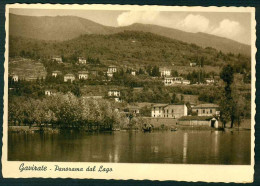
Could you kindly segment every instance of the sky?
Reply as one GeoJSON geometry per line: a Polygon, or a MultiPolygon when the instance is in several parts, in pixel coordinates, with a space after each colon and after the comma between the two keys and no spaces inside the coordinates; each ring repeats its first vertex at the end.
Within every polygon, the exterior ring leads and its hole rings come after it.
{"type": "Polygon", "coordinates": [[[121,26],[126,26],[135,23],[152,24],[172,28],[194,33],[201,32],[223,37],[227,38],[246,44],[251,44],[251,17],[250,13],[226,12],[192,12],[184,11],[186,12],[154,11],[137,11],[133,10],[129,11],[111,10],[76,10],[68,9],[64,10],[60,9],[16,9],[10,9],[10,13],[21,15],[38,16],[63,16],[68,15],[80,17],[85,18],[104,25],[116,27],[121,26]]]}

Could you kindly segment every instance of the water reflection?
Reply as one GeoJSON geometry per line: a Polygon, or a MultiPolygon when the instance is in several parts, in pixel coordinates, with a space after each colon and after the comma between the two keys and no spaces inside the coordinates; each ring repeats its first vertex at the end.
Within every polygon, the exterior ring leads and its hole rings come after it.
{"type": "Polygon", "coordinates": [[[186,163],[187,159],[187,155],[188,143],[188,133],[184,133],[183,138],[184,136],[183,149],[183,163],[186,163]]]}
{"type": "Polygon", "coordinates": [[[16,160],[23,161],[55,161],[88,162],[118,162],[141,163],[173,163],[204,164],[250,164],[250,131],[228,133],[219,131],[209,132],[211,131],[187,131],[165,132],[154,132],[150,133],[134,132],[120,132],[110,133],[72,133],[50,134],[41,134],[37,133],[31,134],[13,133],[9,133],[8,138],[8,159],[12,161],[16,160]]]}

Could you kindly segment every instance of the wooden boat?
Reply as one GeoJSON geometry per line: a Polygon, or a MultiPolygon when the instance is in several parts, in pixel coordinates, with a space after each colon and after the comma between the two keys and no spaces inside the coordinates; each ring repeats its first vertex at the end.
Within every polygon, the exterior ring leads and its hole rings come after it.
{"type": "Polygon", "coordinates": [[[177,128],[171,128],[171,131],[177,131],[177,128]]]}
{"type": "Polygon", "coordinates": [[[144,124],[144,126],[142,128],[143,131],[146,132],[151,132],[152,128],[152,126],[150,125],[144,124]]]}

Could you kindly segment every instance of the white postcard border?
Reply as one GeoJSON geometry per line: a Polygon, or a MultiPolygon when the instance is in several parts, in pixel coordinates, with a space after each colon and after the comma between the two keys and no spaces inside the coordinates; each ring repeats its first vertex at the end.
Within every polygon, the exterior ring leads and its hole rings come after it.
{"type": "Polygon", "coordinates": [[[125,180],[129,179],[140,180],[158,180],[162,181],[166,180],[185,181],[190,181],[194,182],[198,181],[211,182],[234,182],[247,183],[253,181],[254,169],[254,165],[255,132],[254,128],[255,122],[256,105],[255,104],[255,92],[256,94],[255,83],[256,79],[255,74],[255,63],[256,65],[255,55],[257,50],[255,45],[256,37],[256,32],[255,9],[251,7],[208,7],[166,6],[151,6],[146,5],[142,6],[136,5],[99,5],[95,4],[91,5],[79,5],[75,4],[71,5],[49,4],[10,4],[6,6],[6,20],[5,24],[6,32],[5,58],[4,69],[5,67],[4,80],[5,84],[4,89],[4,107],[3,130],[2,165],[2,173],[4,178],[73,178],[112,179],[125,180]],[[7,147],[8,109],[8,63],[9,23],[9,8],[58,9],[77,9],[100,10],[149,10],[172,11],[212,12],[251,12],[251,71],[252,75],[251,88],[251,165],[202,165],[180,164],[155,164],[121,163],[106,163],[72,162],[35,162],[7,161],[7,147]],[[62,167],[84,168],[96,166],[97,171],[100,166],[114,169],[112,172],[89,172],[85,171],[81,172],[65,172],[55,171],[55,165],[62,167]],[[24,165],[47,166],[47,171],[23,171],[21,172],[19,168],[23,162],[24,165]]]}

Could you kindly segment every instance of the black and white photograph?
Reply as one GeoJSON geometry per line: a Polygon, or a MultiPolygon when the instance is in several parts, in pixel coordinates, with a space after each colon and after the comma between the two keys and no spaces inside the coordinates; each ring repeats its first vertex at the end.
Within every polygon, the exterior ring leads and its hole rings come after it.
{"type": "MultiPolygon", "coordinates": [[[[173,7],[133,6],[93,5],[86,6],[54,5],[21,5],[17,4],[8,6],[6,17],[6,34],[5,91],[4,146],[6,163],[19,163],[17,171],[21,173],[38,166],[36,162],[45,163],[57,163],[45,168],[52,172],[49,176],[58,172],[69,175],[80,170],[72,166],[63,165],[63,163],[75,163],[80,167],[84,163],[84,171],[103,172],[107,176],[121,170],[112,166],[145,166],[160,166],[217,166],[236,169],[244,166],[252,170],[250,180],[253,176],[254,154],[255,78],[255,24],[253,8],[190,8],[173,7]]],[[[216,173],[210,172],[211,177],[216,173]]],[[[136,174],[142,169],[136,170],[136,174]]]]}

